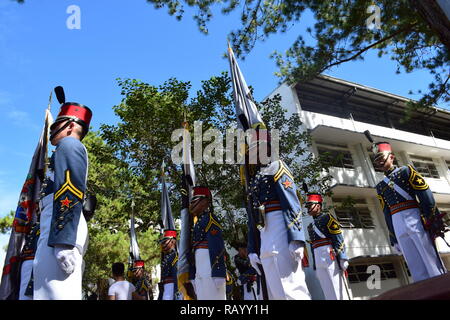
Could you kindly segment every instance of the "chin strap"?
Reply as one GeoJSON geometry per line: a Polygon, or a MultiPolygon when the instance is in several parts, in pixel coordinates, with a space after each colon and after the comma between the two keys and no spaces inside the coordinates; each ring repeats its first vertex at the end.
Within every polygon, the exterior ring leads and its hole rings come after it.
{"type": "MultiPolygon", "coordinates": [[[[74,119],[69,119],[65,120],[68,121],[62,127],[52,134],[51,135],[49,139],[50,141],[52,140],[71,123],[74,122],[80,124],[74,119]]],[[[86,136],[87,132],[85,129],[86,128],[82,125],[81,125],[83,128],[83,132],[80,137],[80,142],[86,136]]]]}
{"type": "Polygon", "coordinates": [[[67,120],[66,124],[65,124],[55,132],[52,134],[51,135],[49,139],[50,139],[51,142],[61,131],[63,131],[70,123],[74,122],[74,119],[67,119],[67,120]]]}

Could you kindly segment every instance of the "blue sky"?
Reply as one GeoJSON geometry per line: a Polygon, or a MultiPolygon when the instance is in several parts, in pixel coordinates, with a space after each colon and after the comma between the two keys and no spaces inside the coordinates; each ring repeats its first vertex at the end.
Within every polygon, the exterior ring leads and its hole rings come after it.
{"type": "MultiPolygon", "coordinates": [[[[188,10],[184,19],[180,22],[168,15],[166,9],[156,10],[144,0],[112,0],[106,1],[78,0],[27,0],[23,6],[7,0],[0,3],[0,132],[0,212],[0,217],[14,209],[39,136],[50,90],[58,85],[64,85],[67,100],[83,103],[91,108],[94,114],[91,124],[96,131],[102,123],[111,124],[117,122],[111,107],[120,102],[121,98],[116,78],[136,78],[155,85],[161,84],[170,77],[191,81],[194,90],[199,88],[201,81],[228,70],[228,61],[222,57],[226,50],[227,33],[238,26],[239,18],[237,14],[227,16],[217,15],[209,25],[209,36],[200,33],[188,10]],[[66,27],[67,9],[71,5],[78,5],[81,10],[81,30],[70,30],[66,27]]],[[[408,97],[409,89],[425,89],[431,78],[426,72],[395,75],[395,64],[386,58],[380,60],[373,54],[368,54],[364,62],[350,62],[331,71],[330,75],[408,97]]],[[[258,44],[240,65],[248,84],[253,86],[255,99],[260,100],[270,93],[280,82],[274,74],[277,69],[275,63],[268,56],[275,50],[284,52],[300,33],[313,23],[312,15],[306,15],[301,23],[292,27],[288,33],[274,36],[267,41],[258,44]]],[[[6,244],[7,236],[0,235],[0,249],[6,244]]],[[[53,102],[53,115],[57,114],[59,106],[53,102]]],[[[0,267],[4,258],[0,252],[0,267]]]]}

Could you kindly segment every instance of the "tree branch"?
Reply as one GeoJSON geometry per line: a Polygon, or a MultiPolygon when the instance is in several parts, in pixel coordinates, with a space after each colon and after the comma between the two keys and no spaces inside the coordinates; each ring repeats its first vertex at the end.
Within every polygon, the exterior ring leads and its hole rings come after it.
{"type": "Polygon", "coordinates": [[[360,50],[354,55],[349,58],[332,63],[321,69],[319,73],[321,73],[328,69],[332,67],[352,60],[359,56],[370,49],[402,33],[411,30],[416,24],[417,26],[417,22],[416,22],[402,29],[398,30],[392,34],[370,45],[365,48],[360,50]]]}

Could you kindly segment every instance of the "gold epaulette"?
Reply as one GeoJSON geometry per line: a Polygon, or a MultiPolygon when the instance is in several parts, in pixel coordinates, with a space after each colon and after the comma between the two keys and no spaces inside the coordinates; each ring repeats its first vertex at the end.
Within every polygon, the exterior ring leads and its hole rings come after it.
{"type": "Polygon", "coordinates": [[[332,234],[339,234],[342,232],[340,228],[339,222],[330,214],[328,214],[330,218],[327,224],[328,231],[332,234]]]}
{"type": "Polygon", "coordinates": [[[429,187],[424,178],[417,172],[413,166],[409,165],[408,166],[410,169],[409,182],[413,189],[418,190],[425,190],[429,188],[429,187]]]}

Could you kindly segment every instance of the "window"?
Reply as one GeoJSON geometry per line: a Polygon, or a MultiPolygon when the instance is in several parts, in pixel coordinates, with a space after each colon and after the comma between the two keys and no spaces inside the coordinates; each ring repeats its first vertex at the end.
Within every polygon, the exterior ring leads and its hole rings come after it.
{"type": "Polygon", "coordinates": [[[392,263],[379,263],[377,264],[368,264],[350,265],[348,269],[348,278],[350,283],[354,283],[363,282],[367,281],[370,275],[372,274],[367,272],[368,267],[375,265],[380,268],[380,280],[386,280],[388,279],[397,278],[397,275],[395,271],[394,264],[392,263]]]}
{"type": "Polygon", "coordinates": [[[432,159],[430,158],[415,156],[410,156],[412,162],[414,166],[417,170],[423,177],[434,178],[439,179],[440,177],[436,167],[432,159]]]}
{"type": "Polygon", "coordinates": [[[342,228],[352,229],[355,228],[370,229],[374,229],[375,227],[370,211],[364,199],[352,199],[353,203],[353,206],[343,206],[343,199],[333,199],[333,203],[335,208],[335,212],[338,220],[342,228]]]}
{"type": "Polygon", "coordinates": [[[335,212],[340,223],[342,228],[356,228],[371,229],[375,228],[370,212],[367,208],[353,208],[349,209],[335,209],[335,212]]]}
{"type": "Polygon", "coordinates": [[[345,146],[341,146],[324,144],[318,144],[317,145],[319,156],[330,166],[334,167],[338,167],[348,169],[354,169],[354,165],[352,157],[350,152],[345,146]]]}

